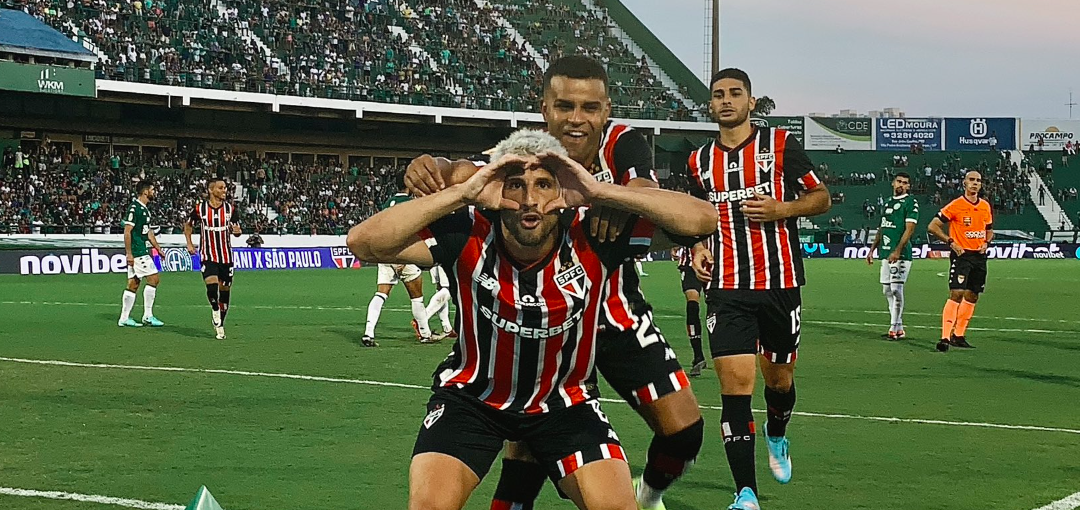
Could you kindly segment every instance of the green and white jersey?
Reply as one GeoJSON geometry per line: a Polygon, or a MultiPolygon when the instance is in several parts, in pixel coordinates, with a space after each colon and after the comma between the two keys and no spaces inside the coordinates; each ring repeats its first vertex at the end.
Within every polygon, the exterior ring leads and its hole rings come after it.
{"type": "MultiPolygon", "coordinates": [[[[907,223],[917,223],[919,216],[919,206],[914,197],[906,194],[899,196],[894,196],[887,201],[884,207],[879,228],[881,235],[881,244],[878,251],[878,259],[886,259],[897,247],[905,231],[907,223]]],[[[901,260],[913,260],[910,240],[901,250],[901,260]]]]}
{"type": "Polygon", "coordinates": [[[137,257],[149,255],[147,244],[149,239],[150,229],[150,212],[146,205],[142,204],[138,199],[134,199],[126,213],[124,219],[124,225],[132,225],[133,227],[131,236],[132,240],[132,256],[137,257]]]}
{"type": "Polygon", "coordinates": [[[407,202],[413,198],[406,193],[402,193],[400,192],[393,195],[380,205],[380,210],[384,210],[400,203],[407,202]]]}

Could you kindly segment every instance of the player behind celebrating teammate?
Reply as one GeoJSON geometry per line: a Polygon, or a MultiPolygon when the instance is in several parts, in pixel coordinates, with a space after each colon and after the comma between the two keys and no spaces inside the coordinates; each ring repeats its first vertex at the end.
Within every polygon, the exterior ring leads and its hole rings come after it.
{"type": "MultiPolygon", "coordinates": [[[[703,441],[704,422],[687,376],[653,319],[651,306],[644,297],[633,261],[629,261],[612,273],[607,282],[596,368],[618,394],[633,407],[654,432],[642,477],[637,480],[639,505],[648,510],[663,509],[663,492],[693,464],[703,441]]],[[[566,56],[553,61],[545,72],[542,111],[549,133],[559,141],[572,159],[587,168],[597,181],[635,187],[657,187],[650,145],[641,133],[630,126],[611,121],[606,71],[600,62],[584,56],[566,56]]],[[[544,483],[543,469],[529,460],[525,450],[509,444],[491,510],[530,510],[544,483]]],[[[422,155],[410,164],[406,180],[414,194],[421,195],[442,189],[446,184],[460,183],[476,172],[476,158],[454,162],[422,155]]],[[[606,207],[593,207],[586,213],[590,236],[603,243],[618,238],[628,219],[626,212],[606,207]]]]}
{"type": "Polygon", "coordinates": [[[580,508],[633,509],[637,507],[624,454],[597,401],[591,381],[594,355],[609,275],[620,270],[628,259],[651,248],[652,224],[678,235],[699,236],[715,229],[715,214],[708,204],[671,191],[620,186],[597,181],[548,134],[521,130],[497,146],[495,163],[482,168],[464,183],[384,211],[351,230],[348,244],[360,258],[391,263],[440,264],[447,270],[456,304],[459,337],[452,352],[435,373],[434,392],[417,440],[410,472],[410,509],[460,509],[502,448],[504,439],[526,444],[541,467],[580,508]],[[642,216],[614,239],[603,243],[586,234],[584,210],[577,207],[591,202],[642,216]],[[504,155],[541,155],[526,160],[504,155]]]}
{"type": "Polygon", "coordinates": [[[227,314],[230,308],[231,290],[234,274],[233,258],[230,235],[239,236],[242,229],[237,221],[237,211],[234,204],[225,202],[228,192],[224,179],[213,177],[207,181],[207,200],[199,202],[191,212],[184,224],[184,232],[188,252],[193,255],[199,252],[202,268],[202,275],[206,286],[207,298],[212,311],[212,322],[217,340],[222,340],[226,338],[224,327],[227,314]],[[193,225],[200,225],[200,248],[196,251],[192,241],[193,225]]]}
{"type": "Polygon", "coordinates": [[[907,173],[899,172],[892,181],[893,197],[885,204],[878,230],[867,257],[867,263],[873,265],[873,250],[878,249],[878,257],[881,261],[880,280],[888,303],[891,320],[889,332],[884,337],[896,341],[905,337],[902,318],[904,306],[904,285],[909,275],[912,261],[912,250],[910,241],[918,221],[919,213],[918,203],[914,197],[909,195],[910,185],[910,178],[907,173]]]}
{"type": "Polygon", "coordinates": [[[155,196],[156,192],[152,182],[143,179],[135,187],[136,194],[124,218],[124,240],[127,263],[127,284],[122,297],[122,309],[117,326],[126,327],[141,327],[143,323],[158,328],[165,325],[153,315],[153,309],[159,278],[158,271],[147,249],[148,241],[160,254],[162,251],[150,226],[150,212],[147,205],[155,196]],[[131,320],[130,313],[136,300],[138,288],[144,278],[146,282],[143,293],[144,312],[141,323],[131,320]]]}
{"type": "Polygon", "coordinates": [[[692,267],[692,249],[684,247],[679,247],[672,250],[672,256],[677,262],[681,277],[682,287],[686,301],[686,325],[690,343],[694,354],[692,368],[688,375],[692,377],[700,376],[701,372],[706,367],[706,360],[702,346],[702,338],[700,314],[700,294],[702,290],[702,282],[697,277],[692,267]]]}
{"type": "Polygon", "coordinates": [[[429,301],[425,309],[425,314],[428,318],[438,315],[442,329],[441,335],[437,335],[440,339],[450,338],[456,339],[457,335],[450,320],[449,313],[449,305],[451,297],[447,275],[440,265],[430,268],[430,273],[434,287],[438,289],[429,301]]]}
{"type": "MultiPolygon", "coordinates": [[[[366,347],[377,347],[379,343],[375,342],[375,330],[379,320],[383,306],[393,288],[399,281],[403,283],[409,296],[413,319],[412,324],[420,343],[432,343],[442,339],[432,337],[428,323],[428,317],[423,300],[423,283],[421,269],[413,264],[390,264],[378,263],[377,291],[369,303],[367,311],[365,329],[362,339],[362,345],[366,347]]],[[[404,175],[400,174],[395,177],[398,191],[380,206],[380,210],[385,210],[396,205],[409,201],[411,198],[405,189],[404,175]]]]}
{"type": "Polygon", "coordinates": [[[965,333],[980,295],[985,289],[987,270],[986,250],[993,237],[991,205],[979,197],[983,179],[979,172],[970,171],[964,177],[964,195],[947,204],[931,222],[927,231],[950,246],[950,272],[949,283],[950,295],[943,310],[942,323],[942,337],[936,348],[942,352],[947,351],[950,345],[965,348],[974,348],[967,342],[965,333]],[[947,224],[949,230],[947,234],[942,227],[947,224]]]}
{"type": "Polygon", "coordinates": [[[786,429],[795,403],[794,369],[800,337],[801,313],[801,287],[805,282],[798,232],[797,218],[825,213],[831,205],[829,192],[813,172],[814,167],[794,135],[780,128],[756,128],[748,117],[756,104],[747,73],[730,67],[715,74],[711,81],[710,115],[719,125],[719,137],[689,155],[689,192],[713,202],[719,215],[718,229],[710,239],[711,250],[701,243],[695,246],[693,267],[706,283],[707,323],[714,366],[720,378],[723,407],[721,417],[724,446],[738,492],[731,509],[758,510],[754,449],[755,424],[750,403],[756,377],[755,355],[759,353],[768,419],[765,429],[772,473],[781,484],[790,481],[791,467],[786,429]]]}

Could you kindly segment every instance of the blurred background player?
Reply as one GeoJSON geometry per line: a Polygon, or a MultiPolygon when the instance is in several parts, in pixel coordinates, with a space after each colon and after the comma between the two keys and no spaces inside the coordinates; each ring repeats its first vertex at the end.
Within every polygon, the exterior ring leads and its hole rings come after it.
{"type": "Polygon", "coordinates": [[[893,196],[884,206],[878,230],[867,258],[867,263],[873,265],[873,251],[878,248],[878,257],[881,261],[880,280],[888,305],[891,319],[889,332],[883,336],[894,341],[905,337],[902,318],[904,306],[904,285],[909,275],[912,262],[912,250],[910,242],[919,219],[919,208],[917,200],[908,194],[911,185],[908,173],[899,172],[892,181],[893,196]]]}
{"type": "Polygon", "coordinates": [[[442,329],[440,335],[433,335],[433,338],[437,338],[440,340],[447,338],[456,339],[457,335],[453,328],[453,324],[450,320],[449,311],[449,305],[451,297],[447,275],[441,266],[437,265],[431,268],[429,272],[431,276],[433,285],[437,290],[429,301],[424,313],[429,319],[437,314],[439,318],[442,329]]]}
{"type": "Polygon", "coordinates": [[[157,268],[147,249],[148,241],[158,253],[162,252],[150,225],[150,212],[147,205],[155,196],[155,188],[149,180],[142,180],[135,186],[136,196],[130,205],[124,219],[124,240],[127,263],[127,285],[122,297],[122,309],[117,326],[126,327],[141,327],[144,323],[156,328],[165,325],[153,315],[153,309],[159,277],[157,268]],[[146,282],[143,293],[144,312],[141,323],[131,320],[130,313],[136,300],[138,288],[144,278],[146,282]]]}
{"type": "Polygon", "coordinates": [[[795,403],[794,369],[801,335],[801,286],[806,284],[798,234],[798,218],[826,213],[831,205],[828,189],[814,173],[814,166],[793,134],[781,128],[757,128],[749,120],[756,103],[747,73],[730,67],[716,73],[711,80],[710,114],[720,127],[718,137],[689,155],[689,193],[707,199],[716,206],[720,220],[708,246],[700,243],[694,247],[693,268],[706,283],[707,325],[714,365],[721,382],[722,413],[721,418],[723,443],[738,492],[729,510],[759,510],[754,450],[755,427],[751,404],[758,362],[765,382],[764,396],[767,406],[766,438],[772,475],[782,484],[791,479],[791,462],[786,431],[795,403]]]}
{"type": "Polygon", "coordinates": [[[199,202],[191,212],[184,225],[184,233],[187,244],[187,249],[190,254],[197,253],[191,238],[194,225],[200,225],[200,247],[198,251],[202,267],[202,275],[206,286],[207,298],[212,311],[212,322],[217,340],[222,340],[226,338],[224,327],[226,318],[230,305],[234,269],[230,234],[238,237],[241,233],[241,228],[237,220],[238,212],[234,204],[226,202],[228,190],[224,180],[215,176],[207,181],[207,200],[199,202]]]}
{"type": "Polygon", "coordinates": [[[702,347],[702,339],[700,313],[700,295],[702,288],[702,283],[697,277],[692,268],[692,249],[684,247],[672,249],[672,256],[677,262],[681,277],[682,287],[686,301],[686,326],[689,340],[693,350],[693,356],[692,368],[688,374],[691,378],[699,376],[707,363],[702,347]]]}
{"type": "Polygon", "coordinates": [[[927,231],[950,246],[949,298],[943,311],[942,322],[942,337],[936,348],[942,352],[948,351],[950,345],[965,348],[974,348],[967,342],[965,334],[980,294],[985,290],[987,271],[987,260],[986,251],[989,243],[993,238],[993,218],[990,203],[978,197],[982,186],[982,177],[979,172],[970,171],[964,177],[964,195],[947,204],[931,222],[927,231]],[[948,224],[948,234],[942,228],[948,224]]]}
{"type": "MultiPolygon", "coordinates": [[[[388,264],[378,263],[377,291],[369,303],[364,334],[362,338],[362,345],[366,347],[377,347],[379,343],[375,342],[375,330],[379,320],[383,306],[392,289],[399,281],[403,283],[409,295],[413,319],[412,324],[417,337],[421,343],[432,343],[442,339],[433,339],[428,323],[428,317],[423,300],[422,270],[414,264],[388,264]]],[[[405,189],[403,173],[396,176],[397,192],[380,206],[381,211],[412,199],[405,189]]]]}

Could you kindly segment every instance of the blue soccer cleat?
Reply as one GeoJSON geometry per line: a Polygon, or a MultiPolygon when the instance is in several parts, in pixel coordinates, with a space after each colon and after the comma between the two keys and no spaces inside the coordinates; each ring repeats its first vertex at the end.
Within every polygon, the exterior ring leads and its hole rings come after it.
{"type": "Polygon", "coordinates": [[[775,479],[781,484],[785,484],[790,481],[792,474],[792,466],[789,451],[789,441],[785,436],[775,437],[771,437],[766,434],[765,438],[767,444],[769,456],[769,466],[775,479]]]}
{"type": "Polygon", "coordinates": [[[118,321],[118,327],[142,327],[142,324],[130,318],[126,320],[122,321],[118,321]]]}
{"type": "Polygon", "coordinates": [[[760,510],[760,508],[757,497],[753,490],[749,487],[745,487],[737,494],[734,503],[728,507],[728,510],[760,510]]]}
{"type": "Polygon", "coordinates": [[[165,324],[154,316],[149,317],[144,317],[142,321],[144,325],[145,324],[152,327],[161,327],[165,324]]]}

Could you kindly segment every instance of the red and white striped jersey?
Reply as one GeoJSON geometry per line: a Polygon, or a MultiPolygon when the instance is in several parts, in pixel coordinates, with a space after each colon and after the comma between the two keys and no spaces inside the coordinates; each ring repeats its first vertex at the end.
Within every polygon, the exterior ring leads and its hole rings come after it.
{"type": "Polygon", "coordinates": [[[718,212],[718,231],[710,238],[714,261],[712,280],[705,288],[760,290],[792,288],[806,284],[798,235],[797,218],[762,223],[750,221],[740,210],[741,202],[757,193],[770,196],[779,201],[794,201],[799,192],[815,188],[822,184],[813,171],[813,165],[795,137],[785,130],[776,128],[761,129],[756,127],[749,138],[737,147],[727,149],[715,140],[691,153],[688,170],[691,194],[715,204],[718,212]]]}
{"type": "Polygon", "coordinates": [[[420,232],[437,264],[445,269],[457,309],[455,329],[460,335],[449,356],[434,373],[434,388],[458,388],[496,409],[533,415],[580,404],[595,397],[592,382],[594,357],[606,281],[628,258],[648,251],[654,229],[649,221],[637,220],[615,242],[599,243],[586,235],[585,208],[564,211],[560,219],[559,243],[543,259],[525,268],[505,253],[498,213],[469,207],[443,218],[420,232]]]}
{"type": "Polygon", "coordinates": [[[208,201],[202,201],[192,210],[189,220],[193,226],[200,226],[200,246],[199,251],[201,260],[224,264],[233,264],[231,241],[231,232],[232,226],[236,221],[236,210],[233,204],[224,202],[218,207],[212,207],[208,201]]]}
{"type": "Polygon", "coordinates": [[[692,266],[692,249],[687,247],[679,247],[675,249],[674,258],[679,268],[688,268],[692,266]]]}

